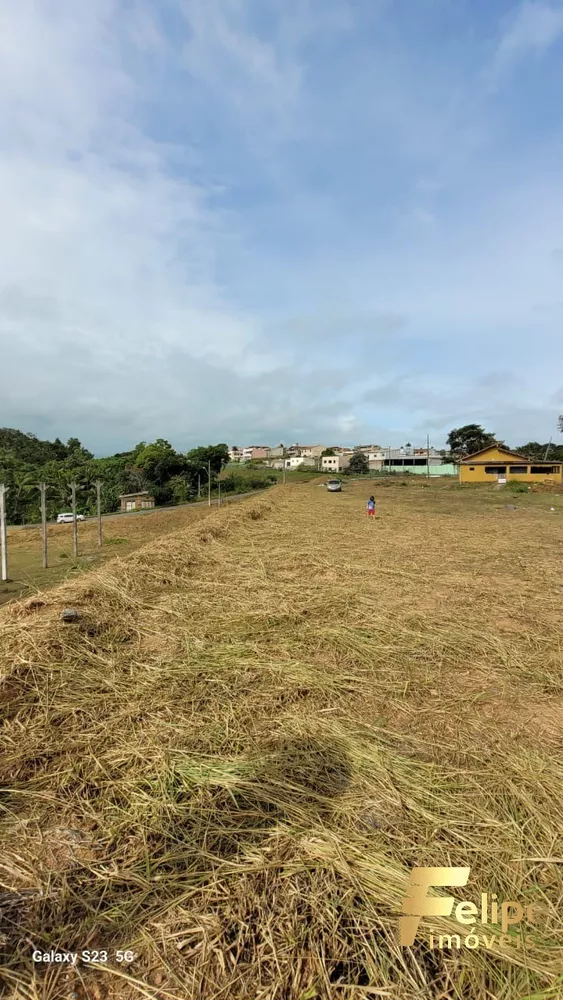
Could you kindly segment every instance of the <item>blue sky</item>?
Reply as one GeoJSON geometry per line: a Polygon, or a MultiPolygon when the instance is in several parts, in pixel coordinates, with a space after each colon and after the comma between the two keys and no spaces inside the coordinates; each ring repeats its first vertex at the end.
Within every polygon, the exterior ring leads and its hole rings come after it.
{"type": "Polygon", "coordinates": [[[0,423],[48,437],[76,435],[99,454],[163,435],[179,448],[214,439],[237,443],[292,441],[395,444],[430,439],[439,447],[452,427],[478,420],[512,445],[557,435],[557,414],[563,411],[563,0],[222,0],[22,0],[0,3],[0,335],[3,361],[0,423]]]}

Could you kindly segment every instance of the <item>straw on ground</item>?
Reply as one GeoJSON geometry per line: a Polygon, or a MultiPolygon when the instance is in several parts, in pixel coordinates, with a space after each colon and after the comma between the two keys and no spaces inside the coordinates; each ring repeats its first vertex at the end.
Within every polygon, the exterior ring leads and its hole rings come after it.
{"type": "MultiPolygon", "coordinates": [[[[3,609],[0,702],[2,706],[0,909],[6,997],[34,1000],[140,996],[206,1000],[356,1000],[383,995],[398,1000],[517,1000],[561,997],[563,906],[561,870],[563,820],[561,750],[561,499],[524,496],[510,512],[496,494],[418,483],[380,487],[376,525],[365,519],[365,486],[351,484],[340,496],[315,485],[276,487],[269,494],[211,514],[207,519],[38,597],[3,609]],[[536,944],[524,952],[501,943],[495,952],[430,950],[425,923],[414,949],[400,950],[396,935],[399,908],[412,865],[471,865],[467,899],[484,891],[543,904],[536,944]],[[108,951],[107,965],[66,967],[33,963],[32,950],[108,951]],[[75,625],[61,622],[61,610],[71,605],[80,615],[75,625]],[[134,961],[117,963],[115,949],[134,951],[134,961]]],[[[444,934],[460,930],[452,919],[436,921],[444,934]]]]}

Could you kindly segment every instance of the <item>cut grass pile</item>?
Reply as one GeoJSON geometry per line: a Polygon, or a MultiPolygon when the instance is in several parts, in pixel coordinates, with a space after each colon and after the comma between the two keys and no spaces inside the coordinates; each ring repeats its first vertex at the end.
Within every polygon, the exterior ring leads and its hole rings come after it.
{"type": "MultiPolygon", "coordinates": [[[[76,559],[73,554],[72,524],[48,525],[48,569],[42,570],[41,526],[8,528],[9,582],[0,582],[0,605],[19,597],[31,596],[41,589],[58,584],[68,577],[79,575],[93,563],[99,564],[114,553],[112,546],[120,545],[122,553],[132,551],[151,540],[196,522],[205,517],[215,508],[197,504],[171,508],[160,508],[136,514],[114,515],[103,518],[103,547],[97,545],[97,521],[89,520],[78,524],[79,554],[76,559]]],[[[239,502],[240,496],[223,497],[223,503],[239,502]]]]}
{"type": "Polygon", "coordinates": [[[403,1000],[552,1000],[563,995],[563,774],[561,509],[559,498],[524,498],[517,511],[505,510],[503,496],[416,483],[379,490],[377,521],[367,522],[361,483],[334,495],[315,485],[279,487],[122,557],[41,596],[1,610],[0,903],[5,996],[30,1000],[154,997],[164,1000],[366,1000],[375,996],[403,1000]],[[471,866],[470,883],[453,895],[480,903],[481,891],[542,907],[524,949],[489,925],[493,949],[430,949],[429,932],[460,933],[454,917],[423,920],[412,950],[397,945],[397,920],[412,866],[471,866]],[[109,962],[101,967],[33,964],[32,950],[107,950],[109,962]],[[80,615],[74,625],[61,622],[61,609],[72,606],[80,615]],[[115,949],[134,951],[132,962],[117,963],[115,949]]]}

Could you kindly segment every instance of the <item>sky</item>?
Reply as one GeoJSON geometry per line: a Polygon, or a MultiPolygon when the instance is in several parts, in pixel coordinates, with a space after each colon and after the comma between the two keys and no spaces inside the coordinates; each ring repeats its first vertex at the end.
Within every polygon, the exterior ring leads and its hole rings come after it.
{"type": "Polygon", "coordinates": [[[426,443],[442,447],[451,428],[477,421],[511,446],[558,437],[557,417],[563,408],[563,0],[120,0],[0,0],[0,423],[46,438],[75,436],[100,456],[164,436],[180,451],[201,443],[426,443]]]}

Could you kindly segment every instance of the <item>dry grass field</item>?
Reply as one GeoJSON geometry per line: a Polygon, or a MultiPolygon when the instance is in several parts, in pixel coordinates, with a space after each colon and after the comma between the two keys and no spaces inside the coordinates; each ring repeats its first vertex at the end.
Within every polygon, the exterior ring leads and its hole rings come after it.
{"type": "MultiPolygon", "coordinates": [[[[58,584],[68,577],[74,577],[115,555],[117,551],[123,555],[156,538],[192,524],[207,516],[215,508],[216,500],[210,510],[206,504],[189,505],[167,508],[160,508],[139,514],[113,515],[103,518],[103,531],[104,545],[100,548],[97,543],[97,521],[89,520],[79,524],[79,556],[73,557],[73,524],[48,525],[48,569],[42,570],[41,539],[41,527],[8,528],[9,582],[0,582],[0,606],[18,597],[31,596],[40,590],[58,584]]],[[[240,497],[228,497],[226,503],[238,502],[240,497]]]]}
{"type": "Polygon", "coordinates": [[[315,485],[286,485],[211,515],[45,593],[1,609],[0,698],[0,910],[1,994],[12,1000],[99,1000],[103,998],[175,1000],[551,1000],[563,997],[563,667],[561,633],[563,594],[563,498],[544,494],[521,495],[421,481],[375,485],[379,517],[370,523],[364,515],[366,484],[351,484],[339,495],[315,485]],[[450,894],[479,903],[482,892],[540,907],[533,923],[514,925],[504,937],[495,923],[477,930],[479,947],[431,948],[429,933],[458,934],[462,926],[452,917],[423,918],[414,947],[398,947],[398,918],[411,868],[417,865],[471,867],[468,884],[450,894]],[[87,950],[108,962],[34,963],[33,952],[87,950]],[[76,608],[79,621],[61,622],[61,610],[76,608]],[[116,950],[133,952],[120,963],[116,950]]]}

